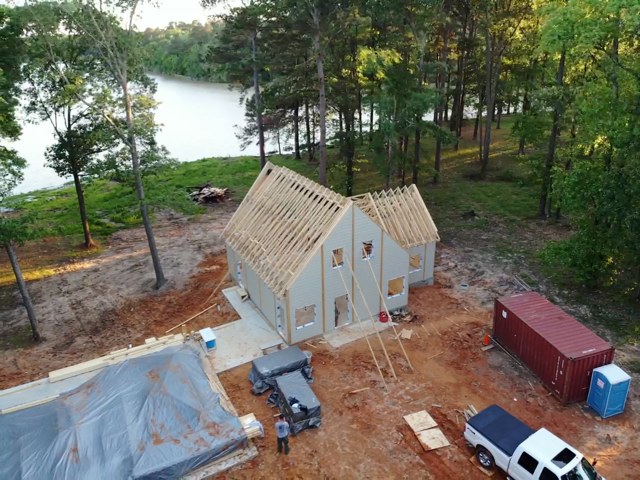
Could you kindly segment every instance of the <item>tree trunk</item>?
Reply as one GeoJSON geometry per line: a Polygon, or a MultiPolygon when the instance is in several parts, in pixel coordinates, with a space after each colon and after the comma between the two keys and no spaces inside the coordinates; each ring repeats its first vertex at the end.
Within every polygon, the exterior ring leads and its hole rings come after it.
{"type": "Polygon", "coordinates": [[[360,145],[363,145],[363,133],[362,110],[362,98],[360,84],[358,81],[358,121],[359,135],[359,139],[360,145]]]}
{"type": "Polygon", "coordinates": [[[295,103],[294,114],[294,139],[295,147],[294,145],[295,153],[295,159],[300,161],[301,157],[300,150],[299,125],[299,102],[297,99],[295,103]]]}
{"type": "MultiPolygon", "coordinates": [[[[529,81],[526,82],[523,100],[522,114],[525,115],[529,112],[531,104],[529,97],[529,81]]],[[[525,155],[526,138],[523,135],[520,139],[519,144],[518,155],[525,155]]]]}
{"type": "Polygon", "coordinates": [[[498,109],[497,117],[497,121],[496,130],[500,130],[501,128],[502,112],[503,108],[503,104],[502,99],[498,104],[497,111],[498,109]]]}
{"type": "MultiPolygon", "coordinates": [[[[550,140],[543,177],[541,193],[538,214],[539,217],[545,217],[546,208],[551,182],[551,175],[557,141],[559,134],[560,112],[560,106],[555,106],[550,140]]],[[[557,78],[557,86],[563,87],[563,80],[566,56],[566,48],[563,47],[559,63],[557,78]]]]}
{"type": "Polygon", "coordinates": [[[339,132],[342,136],[342,134],[344,130],[343,121],[343,115],[341,110],[338,111],[339,117],[339,132]]]}
{"type": "Polygon", "coordinates": [[[371,92],[371,97],[369,115],[369,135],[368,137],[370,144],[373,140],[374,122],[374,103],[373,98],[374,92],[372,87],[371,92]]]}
{"type": "Polygon", "coordinates": [[[501,46],[496,46],[493,40],[490,40],[490,33],[487,31],[485,36],[486,40],[486,83],[485,87],[486,91],[485,95],[486,109],[487,113],[485,121],[485,126],[483,152],[481,166],[480,177],[483,178],[486,174],[488,167],[490,152],[492,121],[492,116],[494,112],[494,108],[496,96],[496,89],[500,71],[500,56],[495,54],[495,50],[501,51],[501,46]]]}
{"type": "MultiPolygon", "coordinates": [[[[440,106],[435,110],[439,112],[439,118],[438,125],[442,127],[443,117],[443,111],[447,108],[446,101],[446,97],[445,93],[448,74],[446,77],[443,71],[439,76],[440,80],[439,88],[441,97],[440,102],[440,106]]],[[[434,173],[433,182],[434,184],[438,183],[441,166],[442,141],[439,134],[436,140],[434,168],[435,172],[434,173]]],[[[443,33],[443,48],[441,61],[444,65],[448,65],[448,44],[449,38],[448,29],[446,26],[443,33]]]]}
{"type": "MultiPolygon", "coordinates": [[[[414,140],[414,154],[412,170],[412,181],[417,186],[419,177],[419,168],[421,152],[421,128],[422,116],[418,113],[415,119],[416,125],[414,140]]],[[[426,34],[421,39],[421,51],[418,69],[418,84],[417,89],[420,94],[423,89],[423,80],[424,60],[426,44],[426,34]]]]}
{"type": "Polygon", "coordinates": [[[348,108],[344,116],[346,143],[346,196],[348,197],[353,196],[354,174],[353,162],[354,158],[354,147],[353,136],[354,132],[352,127],[353,115],[349,113],[348,108]]]}
{"type": "Polygon", "coordinates": [[[444,116],[443,118],[445,122],[449,122],[449,95],[448,93],[450,89],[451,79],[451,74],[449,71],[447,74],[447,80],[445,92],[444,111],[444,116]]]}
{"type": "Polygon", "coordinates": [[[83,228],[85,241],[84,244],[85,248],[92,248],[96,246],[92,239],[88,222],[85,203],[84,194],[80,179],[78,172],[74,168],[73,175],[74,183],[78,200],[79,209],[83,228]]]}
{"type": "Polygon", "coordinates": [[[166,281],[163,272],[160,259],[158,252],[152,227],[148,213],[139,165],[136,138],[135,133],[131,98],[128,88],[128,82],[125,75],[121,86],[123,90],[125,101],[125,108],[127,131],[127,142],[131,157],[136,189],[142,218],[156,277],[156,288],[160,289],[166,281]]]}
{"type": "Polygon", "coordinates": [[[6,241],[5,246],[6,250],[15,275],[18,286],[31,326],[34,341],[39,342],[42,340],[39,329],[38,323],[30,296],[27,289],[14,249],[10,241],[6,241]]]}
{"type": "Polygon", "coordinates": [[[254,32],[251,38],[252,46],[253,74],[255,108],[256,110],[256,117],[259,139],[260,170],[266,165],[265,143],[264,134],[264,127],[262,117],[262,108],[261,95],[259,81],[259,68],[256,60],[257,48],[256,40],[257,32],[254,32]]]}
{"type": "Polygon", "coordinates": [[[313,161],[314,157],[314,147],[311,136],[311,131],[309,111],[309,104],[308,99],[305,99],[305,115],[306,133],[306,137],[308,157],[309,162],[313,161]]]}
{"type": "Polygon", "coordinates": [[[314,42],[316,53],[316,58],[318,77],[319,105],[319,118],[320,140],[319,148],[320,152],[319,177],[319,183],[326,187],[326,163],[327,159],[326,140],[326,100],[323,58],[321,50],[320,33],[320,11],[316,8],[313,12],[313,18],[315,29],[314,42]]]}

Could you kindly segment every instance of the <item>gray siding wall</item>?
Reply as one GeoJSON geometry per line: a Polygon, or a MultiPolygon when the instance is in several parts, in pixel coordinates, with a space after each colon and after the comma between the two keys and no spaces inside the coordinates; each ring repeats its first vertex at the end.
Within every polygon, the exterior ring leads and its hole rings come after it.
{"type": "Polygon", "coordinates": [[[318,251],[300,274],[289,290],[290,300],[291,344],[297,343],[323,333],[322,278],[322,271],[321,252],[318,251]],[[309,305],[315,305],[315,324],[303,328],[297,329],[295,322],[295,310],[309,305]]]}
{"type": "Polygon", "coordinates": [[[243,262],[242,269],[242,281],[244,288],[247,292],[252,301],[260,308],[260,297],[259,280],[257,275],[251,268],[251,267],[243,262]]]}
{"type": "MultiPolygon", "coordinates": [[[[332,255],[333,250],[342,248],[344,255],[349,255],[349,259],[353,264],[352,253],[352,243],[351,238],[352,234],[353,206],[351,211],[347,212],[327,238],[323,245],[324,255],[325,289],[325,301],[324,305],[325,319],[325,331],[328,332],[335,329],[335,298],[348,293],[350,298],[353,299],[352,290],[352,276],[345,258],[345,265],[339,269],[333,268],[332,255]],[[347,286],[346,291],[344,285],[340,277],[341,273],[347,286]]],[[[352,323],[357,321],[352,313],[351,318],[352,323]]]]}
{"type": "MultiPolygon", "coordinates": [[[[426,249],[424,244],[419,246],[413,247],[409,250],[411,255],[421,255],[421,266],[420,270],[415,272],[409,273],[409,284],[413,284],[424,280],[425,270],[425,257],[426,249]]],[[[409,270],[411,271],[413,267],[409,266],[409,270]]]]}
{"type": "Polygon", "coordinates": [[[275,328],[277,327],[276,316],[276,301],[275,294],[267,286],[262,280],[259,280],[260,296],[260,305],[259,307],[264,316],[268,319],[269,323],[275,328]]]}
{"type": "MultiPolygon", "coordinates": [[[[354,231],[353,252],[350,258],[355,275],[362,291],[362,295],[354,281],[353,303],[358,316],[364,321],[370,318],[369,312],[376,318],[380,311],[380,297],[377,282],[380,278],[380,271],[382,255],[382,229],[358,208],[353,206],[354,218],[354,231]],[[373,258],[368,260],[362,260],[362,250],[363,242],[373,241],[373,258]],[[372,274],[369,264],[373,267],[375,278],[372,274]]],[[[385,239],[385,251],[388,247],[386,243],[394,243],[390,240],[385,239]]],[[[358,322],[354,312],[354,321],[358,322]]],[[[407,262],[404,266],[408,269],[407,262]]],[[[400,257],[399,262],[404,260],[400,257]]],[[[406,253],[404,257],[408,260],[406,253]]]]}
{"type": "Polygon", "coordinates": [[[436,242],[432,242],[427,245],[427,250],[425,262],[425,280],[430,284],[434,284],[434,268],[435,262],[436,242]]]}
{"type": "Polygon", "coordinates": [[[409,253],[398,245],[388,234],[384,233],[384,240],[383,275],[382,290],[388,310],[391,311],[408,305],[409,281],[409,253]],[[402,276],[404,276],[404,293],[398,296],[392,298],[388,298],[388,281],[402,276]]]}
{"type": "Polygon", "coordinates": [[[231,247],[227,246],[226,250],[227,254],[228,265],[229,273],[234,282],[238,285],[237,266],[237,261],[235,252],[233,251],[231,247]]]}

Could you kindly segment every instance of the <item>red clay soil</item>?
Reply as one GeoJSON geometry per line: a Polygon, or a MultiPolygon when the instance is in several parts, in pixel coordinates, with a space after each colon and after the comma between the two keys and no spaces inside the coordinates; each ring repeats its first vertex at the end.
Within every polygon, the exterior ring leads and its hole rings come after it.
{"type": "MultiPolygon", "coordinates": [[[[216,294],[207,301],[211,294],[227,273],[226,253],[208,257],[198,265],[198,270],[183,289],[174,289],[128,301],[118,308],[96,313],[95,319],[86,319],[82,324],[70,322],[64,326],[68,329],[69,344],[62,347],[52,340],[20,350],[20,354],[13,355],[11,360],[0,363],[0,390],[45,377],[51,371],[95,358],[126,346],[130,343],[134,345],[142,344],[146,338],[165,335],[167,330],[201,311],[213,303],[221,303],[220,311],[215,307],[188,323],[188,331],[201,329],[207,326],[214,327],[240,318],[226,300],[221,290],[231,285],[227,277],[216,294]],[[85,342],[74,342],[74,338],[85,338],[85,342]]],[[[180,327],[171,333],[181,333],[180,327]]]]}
{"type": "MultiPolygon", "coordinates": [[[[462,434],[464,422],[459,411],[471,404],[478,410],[497,403],[536,429],[545,427],[563,438],[590,458],[598,457],[599,471],[608,478],[637,478],[640,462],[638,454],[638,417],[629,407],[624,415],[601,421],[584,415],[579,406],[562,407],[537,380],[497,348],[482,353],[482,338],[489,327],[488,312],[469,312],[441,286],[413,288],[410,296],[411,310],[418,314],[422,325],[408,324],[401,327],[414,330],[413,338],[403,342],[416,372],[411,372],[390,330],[382,334],[399,380],[393,381],[377,339],[371,337],[378,360],[383,366],[389,390],[384,390],[365,341],[360,341],[335,349],[317,339],[312,342],[317,348],[301,347],[312,351],[315,381],[312,388],[321,402],[323,422],[319,429],[304,431],[291,439],[291,453],[287,456],[277,454],[274,424],[276,410],[265,404],[266,396],[255,397],[250,393],[249,364],[219,375],[239,414],[253,413],[265,426],[266,438],[255,441],[260,453],[256,459],[225,474],[225,478],[382,478],[482,479],[486,476],[470,463],[473,453],[465,444],[462,434]],[[452,446],[426,453],[402,416],[426,409],[436,421],[452,446]],[[370,390],[352,394],[348,392],[366,387],[370,390]]],[[[492,478],[505,478],[501,473],[492,478]]]]}

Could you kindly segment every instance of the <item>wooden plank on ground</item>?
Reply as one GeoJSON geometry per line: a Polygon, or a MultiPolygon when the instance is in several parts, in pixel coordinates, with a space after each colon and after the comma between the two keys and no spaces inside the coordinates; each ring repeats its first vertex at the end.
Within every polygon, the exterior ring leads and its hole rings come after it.
{"type": "Polygon", "coordinates": [[[434,428],[422,431],[416,434],[419,440],[425,451],[429,451],[445,447],[450,445],[449,441],[446,438],[442,432],[439,428],[434,428]]]}
{"type": "Polygon", "coordinates": [[[473,455],[469,460],[470,462],[487,476],[490,477],[494,475],[496,470],[488,470],[483,467],[480,464],[477,459],[476,455],[473,455]]]}
{"type": "Polygon", "coordinates": [[[437,423],[433,419],[427,412],[423,410],[409,415],[403,416],[405,420],[416,434],[421,431],[429,429],[437,426],[437,423]]]}
{"type": "Polygon", "coordinates": [[[129,359],[156,352],[168,347],[178,345],[183,343],[182,335],[178,334],[159,338],[156,342],[143,344],[129,349],[123,349],[114,353],[72,366],[50,372],[49,377],[50,382],[55,382],[103,368],[107,366],[116,364],[129,359]]]}

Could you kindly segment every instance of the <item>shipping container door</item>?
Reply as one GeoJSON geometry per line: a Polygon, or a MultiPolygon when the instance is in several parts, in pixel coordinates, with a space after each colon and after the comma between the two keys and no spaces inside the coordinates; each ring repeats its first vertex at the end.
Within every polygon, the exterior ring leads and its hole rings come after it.
{"type": "Polygon", "coordinates": [[[521,352],[521,342],[520,333],[522,326],[522,322],[502,305],[500,305],[499,310],[496,314],[500,316],[499,321],[502,325],[502,333],[501,338],[502,342],[507,349],[517,356],[519,356],[521,352]]]}
{"type": "Polygon", "coordinates": [[[554,373],[552,383],[552,387],[555,393],[556,393],[561,397],[563,397],[565,390],[566,371],[568,368],[568,360],[562,355],[558,353],[554,353],[554,373]]]}

